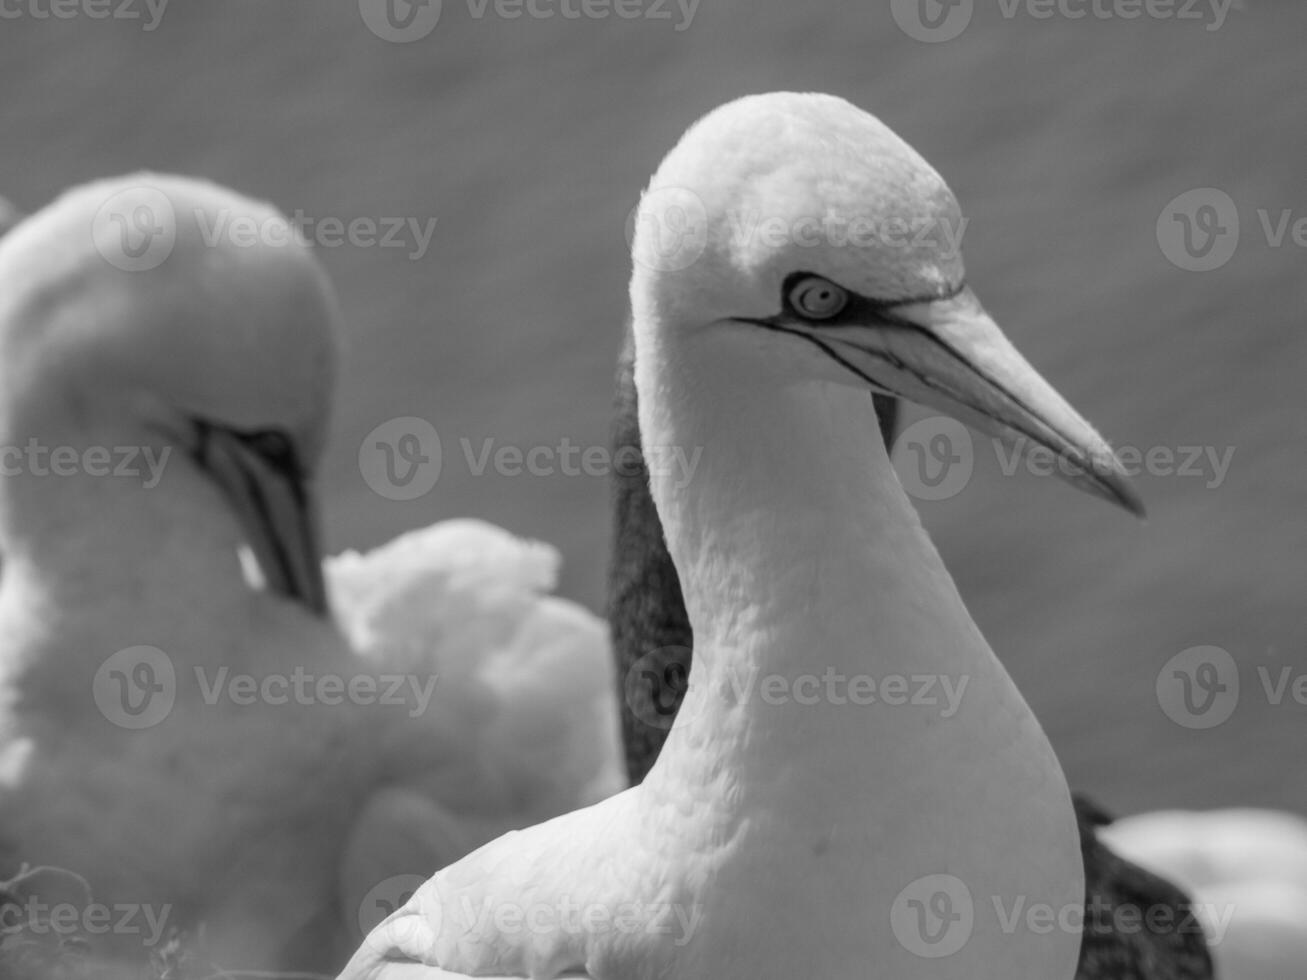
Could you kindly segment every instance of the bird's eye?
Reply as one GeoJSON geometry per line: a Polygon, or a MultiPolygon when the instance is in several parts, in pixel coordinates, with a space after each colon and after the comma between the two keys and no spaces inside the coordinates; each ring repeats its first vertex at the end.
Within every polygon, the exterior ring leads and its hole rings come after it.
{"type": "Polygon", "coordinates": [[[811,276],[803,279],[790,290],[789,301],[794,310],[807,319],[816,320],[828,320],[839,314],[849,302],[849,295],[843,288],[821,277],[811,276]]]}
{"type": "Polygon", "coordinates": [[[252,449],[278,469],[287,472],[295,472],[298,468],[298,461],[293,442],[286,434],[278,430],[269,429],[246,434],[243,441],[252,449]]]}

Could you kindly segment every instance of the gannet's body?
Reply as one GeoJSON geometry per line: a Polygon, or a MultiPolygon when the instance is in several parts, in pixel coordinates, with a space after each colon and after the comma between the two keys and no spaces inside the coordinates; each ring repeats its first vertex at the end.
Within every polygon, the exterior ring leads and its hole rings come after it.
{"type": "Polygon", "coordinates": [[[557,554],[472,522],[438,525],[365,556],[341,556],[325,572],[350,645],[327,616],[329,601],[316,544],[312,475],[326,432],[335,368],[339,313],[328,283],[308,249],[274,233],[286,223],[273,209],[208,184],[173,177],[140,175],[76,189],[0,239],[0,443],[10,468],[0,485],[0,880],[26,862],[67,868],[88,882],[96,904],[141,908],[133,930],[88,938],[126,970],[177,927],[217,969],[336,970],[366,929],[405,894],[382,886],[395,874],[427,873],[498,833],[596,799],[616,780],[606,630],[592,615],[546,596],[553,585],[557,554]],[[135,250],[144,228],[175,230],[171,254],[154,268],[124,269],[135,250]],[[243,221],[268,230],[269,241],[247,247],[215,230],[243,221]],[[69,475],[50,472],[56,447],[82,460],[69,475]],[[252,588],[238,552],[252,549],[264,587],[252,588]],[[126,471],[102,473],[94,455],[102,449],[126,471]],[[359,697],[342,696],[347,684],[370,678],[359,697]],[[25,451],[31,442],[48,451],[34,461],[25,451]]]}
{"type": "Polygon", "coordinates": [[[957,204],[935,171],[879,122],[837,98],[782,94],[732,102],[693,128],[656,174],[638,215],[631,289],[641,430],[647,445],[704,450],[691,479],[655,472],[650,484],[698,644],[688,693],[663,752],[643,783],[602,803],[497,840],[436,875],[370,936],[343,975],[348,980],[433,980],[453,976],[553,977],[572,971],[600,980],[934,978],[1071,980],[1081,940],[1073,930],[1005,929],[995,909],[1040,905],[1074,915],[1085,893],[1076,820],[1061,770],[1039,725],[968,614],[895,477],[871,411],[867,389],[915,398],[1047,444],[1083,467],[1074,482],[1133,507],[1111,450],[1010,347],[963,284],[961,260],[937,247],[776,243],[732,233],[746,217],[779,218],[786,228],[824,217],[958,223],[957,204]],[[956,713],[810,696],[810,681],[831,677],[932,676],[968,685],[956,713]],[[703,253],[677,262],[657,250],[665,204],[703,253]],[[929,957],[930,939],[967,916],[973,916],[952,955],[929,957]]]}
{"type": "MultiPolygon", "coordinates": [[[[617,478],[612,574],[609,607],[614,653],[622,690],[622,726],[627,774],[633,784],[639,783],[655,763],[675,717],[693,659],[694,640],[680,585],[649,490],[648,470],[643,464],[625,468],[617,478]]],[[[1099,832],[1113,833],[1110,820],[1084,797],[1074,798],[1086,878],[1086,894],[1090,917],[1080,957],[1076,980],[1211,980],[1214,972],[1206,941],[1189,897],[1169,882],[1122,859],[1099,840],[1099,832]],[[1121,929],[1121,916],[1142,902],[1161,913],[1147,929],[1121,929]]],[[[643,459],[632,353],[628,344],[619,362],[614,428],[615,448],[643,459]]],[[[886,446],[894,442],[885,420],[892,419],[895,405],[876,404],[886,446]]]]}

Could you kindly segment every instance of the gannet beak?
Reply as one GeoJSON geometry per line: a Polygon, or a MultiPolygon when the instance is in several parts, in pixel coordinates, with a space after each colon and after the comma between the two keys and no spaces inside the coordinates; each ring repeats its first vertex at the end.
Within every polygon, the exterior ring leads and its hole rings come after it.
{"type": "Polygon", "coordinates": [[[192,454],[222,489],[235,511],[267,584],[273,592],[299,602],[317,615],[326,616],[328,607],[319,541],[317,508],[305,472],[289,438],[276,431],[247,433],[195,420],[196,444],[192,454]]]}
{"type": "Polygon", "coordinates": [[[1015,449],[1045,446],[1067,463],[1055,469],[1068,482],[1142,517],[1145,509],[1111,447],[1038,373],[1011,344],[968,288],[953,296],[933,301],[897,305],[876,314],[873,322],[817,330],[808,336],[874,387],[949,414],[984,431],[991,432],[1015,449]]]}

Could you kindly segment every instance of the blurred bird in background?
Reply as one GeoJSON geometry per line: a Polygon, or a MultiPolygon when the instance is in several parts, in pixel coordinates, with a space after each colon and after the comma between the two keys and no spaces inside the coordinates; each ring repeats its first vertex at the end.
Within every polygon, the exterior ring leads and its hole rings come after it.
{"type": "Polygon", "coordinates": [[[0,853],[11,874],[26,864],[57,866],[85,881],[96,903],[157,910],[152,933],[101,937],[91,945],[98,976],[131,975],[168,927],[191,935],[195,953],[224,970],[332,970],[368,925],[367,897],[399,874],[426,874],[493,836],[609,794],[618,783],[607,632],[593,615],[551,596],[558,554],[478,521],[436,525],[364,555],[349,553],[321,567],[314,476],[334,390],[339,311],[326,278],[310,251],[291,240],[279,247],[212,247],[202,239],[205,220],[284,221],[270,208],[210,184],[152,173],[78,187],[0,239],[0,429],[8,446],[138,447],[159,464],[145,482],[83,471],[52,482],[41,470],[20,468],[0,483],[0,635],[0,853]],[[156,268],[123,268],[144,255],[120,251],[113,227],[95,224],[108,204],[167,225],[171,252],[156,268]],[[335,679],[337,697],[303,698],[285,685],[293,677],[335,679]],[[280,684],[267,698],[242,698],[227,677],[280,684]],[[423,681],[391,702],[377,701],[377,690],[393,677],[423,681]],[[361,680],[371,682],[372,700],[342,697],[361,680]]]}
{"type": "Polygon", "coordinates": [[[1280,980],[1302,975],[1307,963],[1307,820],[1290,813],[1248,808],[1231,808],[1209,811],[1156,811],[1123,818],[1099,828],[1103,847],[1181,887],[1203,911],[1209,931],[1214,933],[1212,951],[1221,980],[1280,980]]]}

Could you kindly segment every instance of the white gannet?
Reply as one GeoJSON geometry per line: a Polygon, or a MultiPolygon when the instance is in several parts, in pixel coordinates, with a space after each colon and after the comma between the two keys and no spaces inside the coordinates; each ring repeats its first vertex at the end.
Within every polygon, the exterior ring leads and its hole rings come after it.
{"type": "MultiPolygon", "coordinates": [[[[128,934],[93,938],[124,964],[178,927],[203,940],[202,955],[224,969],[335,971],[374,919],[360,904],[399,870],[424,875],[506,829],[543,819],[605,795],[618,780],[607,632],[598,618],[546,594],[554,587],[557,553],[477,522],[454,522],[411,533],[372,553],[319,562],[314,472],[327,432],[341,317],[323,270],[274,209],[208,183],[142,173],[77,188],[0,239],[0,554],[0,879],[28,864],[56,866],[86,879],[97,905],[147,910],[128,934]],[[407,680],[391,704],[376,686],[344,704],[336,685],[382,674],[407,680]],[[249,546],[265,588],[251,588],[237,551],[249,546]],[[329,593],[341,628],[326,616],[329,593]]],[[[402,898],[383,887],[375,906],[402,898]]]]}
{"type": "MultiPolygon", "coordinates": [[[[1092,916],[1084,934],[1077,980],[1210,980],[1214,974],[1227,980],[1276,980],[1307,975],[1307,819],[1286,812],[1245,807],[1199,812],[1167,810],[1113,819],[1082,794],[1074,794],[1086,874],[1086,898],[1092,916]],[[1138,908],[1140,928],[1131,924],[1138,908]]],[[[618,362],[613,431],[614,459],[639,460],[614,472],[614,530],[608,609],[622,700],[621,719],[627,776],[633,784],[641,781],[657,759],[679,705],[693,658],[693,635],[678,578],[650,492],[639,427],[633,351],[629,336],[618,362]]],[[[894,443],[895,400],[877,395],[876,412],[887,447],[894,443]]]]}
{"type": "Polygon", "coordinates": [[[960,228],[960,209],[941,177],[885,125],[841,99],[818,95],[776,94],[731,102],[694,126],[658,169],[636,215],[631,292],[640,429],[647,446],[703,449],[691,478],[660,466],[650,488],[684,592],[697,647],[685,701],[662,754],[643,783],[587,809],[500,838],[438,873],[366,940],[342,975],[345,980],[434,980],[448,977],[739,978],[849,977],[1071,980],[1081,939],[1073,928],[1032,928],[997,913],[1036,906],[1073,921],[1085,891],[1076,818],[1061,769],[1041,728],[971,618],[893,473],[867,390],[909,398],[979,423],[1015,444],[1021,435],[1078,463],[1068,477],[1081,487],[1138,511],[1111,448],[1015,351],[966,286],[961,258],[930,233],[960,228]],[[927,677],[968,685],[956,712],[798,695],[829,677],[927,677]],[[856,246],[811,232],[831,219],[871,228],[856,246]],[[657,232],[669,230],[697,254],[667,253],[657,232]],[[945,936],[951,956],[923,956],[930,941],[945,936]]]}
{"type": "Polygon", "coordinates": [[[1122,818],[1099,830],[1100,836],[1115,852],[1158,875],[1164,876],[1186,889],[1203,912],[1204,924],[1212,935],[1212,953],[1220,980],[1280,980],[1307,975],[1307,820],[1294,814],[1254,808],[1232,808],[1208,811],[1158,811],[1122,818]]]}

